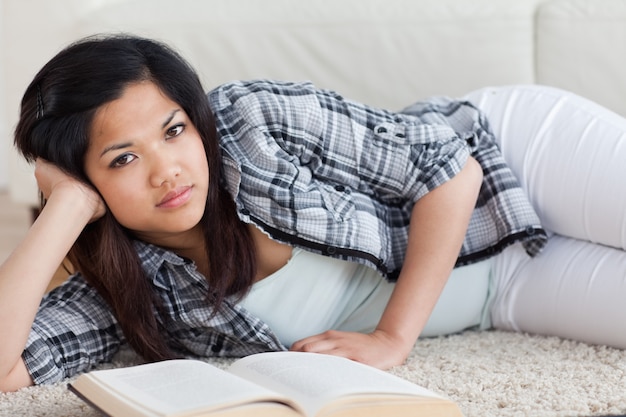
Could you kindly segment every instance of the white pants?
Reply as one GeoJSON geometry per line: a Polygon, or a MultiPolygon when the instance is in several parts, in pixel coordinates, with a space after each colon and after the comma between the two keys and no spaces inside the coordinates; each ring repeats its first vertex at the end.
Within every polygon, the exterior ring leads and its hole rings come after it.
{"type": "Polygon", "coordinates": [[[496,328],[559,336],[591,343],[626,348],[626,220],[626,119],[594,103],[570,93],[543,86],[511,86],[485,89],[471,93],[466,97],[486,113],[507,161],[520,180],[551,238],[543,253],[530,259],[519,245],[512,246],[494,258],[492,270],[495,292],[490,311],[492,324],[496,328]]]}

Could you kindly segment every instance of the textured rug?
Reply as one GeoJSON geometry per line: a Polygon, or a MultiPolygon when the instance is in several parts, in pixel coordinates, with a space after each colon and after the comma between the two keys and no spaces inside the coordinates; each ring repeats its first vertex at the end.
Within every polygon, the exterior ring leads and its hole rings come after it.
{"type": "MultiPolygon", "coordinates": [[[[394,368],[390,372],[445,395],[456,402],[467,417],[487,417],[528,416],[532,417],[626,415],[626,351],[562,340],[557,338],[494,331],[484,332],[471,332],[445,337],[419,340],[405,365],[394,368]]],[[[65,382],[52,385],[27,388],[14,393],[0,394],[0,416],[59,417],[85,416],[96,417],[97,413],[67,390],[65,382]]],[[[114,362],[103,367],[130,365],[136,362],[136,357],[126,349],[117,355],[114,362]]],[[[209,360],[218,367],[226,367],[232,360],[209,360]]]]}

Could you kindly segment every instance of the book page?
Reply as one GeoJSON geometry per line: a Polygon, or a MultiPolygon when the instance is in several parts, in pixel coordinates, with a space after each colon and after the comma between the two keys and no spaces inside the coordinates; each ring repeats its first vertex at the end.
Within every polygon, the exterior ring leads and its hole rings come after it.
{"type": "Polygon", "coordinates": [[[192,415],[199,410],[220,409],[240,403],[249,403],[255,401],[271,401],[290,402],[286,398],[263,387],[239,378],[205,362],[193,360],[172,360],[125,368],[95,371],[88,374],[91,378],[106,386],[109,391],[113,391],[128,403],[132,403],[156,415],[178,414],[185,415],[192,415]]]}
{"type": "Polygon", "coordinates": [[[314,416],[316,412],[333,399],[344,396],[361,394],[366,395],[387,394],[444,398],[430,391],[383,371],[346,359],[330,355],[296,352],[276,352],[252,355],[237,361],[229,368],[230,372],[284,394],[298,401],[306,411],[308,416],[314,416]]]}

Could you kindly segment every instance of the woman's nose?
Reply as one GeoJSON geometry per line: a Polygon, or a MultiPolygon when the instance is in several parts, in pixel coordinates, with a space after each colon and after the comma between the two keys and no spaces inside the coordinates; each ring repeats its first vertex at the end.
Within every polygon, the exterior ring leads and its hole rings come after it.
{"type": "Polygon", "coordinates": [[[151,165],[150,182],[153,187],[161,187],[165,182],[174,183],[181,171],[180,165],[177,163],[176,158],[165,153],[163,154],[153,156],[151,165]]]}

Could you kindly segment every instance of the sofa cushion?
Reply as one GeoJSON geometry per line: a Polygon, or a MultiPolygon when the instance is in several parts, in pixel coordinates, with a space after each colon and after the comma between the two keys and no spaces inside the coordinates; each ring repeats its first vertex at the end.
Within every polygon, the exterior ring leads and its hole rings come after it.
{"type": "Polygon", "coordinates": [[[486,85],[534,82],[534,9],[536,0],[505,2],[489,0],[313,0],[298,2],[296,8],[292,0],[216,0],[199,2],[194,0],[139,0],[115,2],[84,16],[75,29],[77,34],[94,31],[129,30],[166,40],[179,48],[201,73],[207,88],[235,79],[268,78],[292,80],[311,80],[318,86],[337,90],[346,96],[369,104],[398,110],[419,98],[434,95],[459,95],[486,85]]]}
{"type": "Polygon", "coordinates": [[[626,52],[626,0],[604,0],[600,1],[580,0],[553,0],[540,5],[537,14],[537,83],[555,86],[569,90],[600,103],[621,114],[626,116],[626,52]]]}

